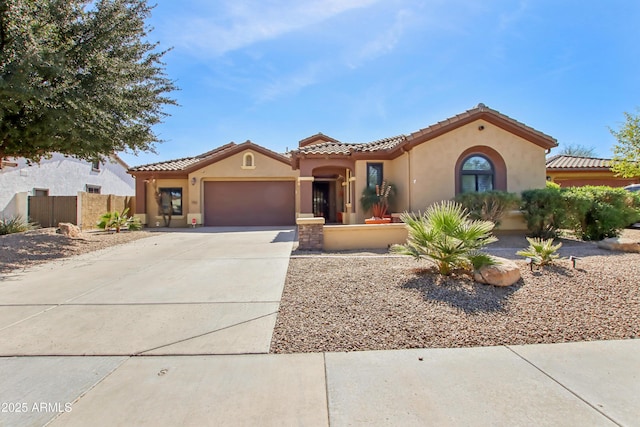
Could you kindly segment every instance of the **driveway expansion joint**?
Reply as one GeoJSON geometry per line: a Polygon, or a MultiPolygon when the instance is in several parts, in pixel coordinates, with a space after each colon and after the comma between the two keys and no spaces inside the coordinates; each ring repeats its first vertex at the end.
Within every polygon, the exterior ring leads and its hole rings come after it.
{"type": "Polygon", "coordinates": [[[623,427],[623,425],[612,418],[597,407],[593,404],[586,400],[576,392],[558,380],[528,359],[520,354],[509,345],[503,346],[513,353],[538,371],[585,404],[613,423],[618,426],[623,427]]]}

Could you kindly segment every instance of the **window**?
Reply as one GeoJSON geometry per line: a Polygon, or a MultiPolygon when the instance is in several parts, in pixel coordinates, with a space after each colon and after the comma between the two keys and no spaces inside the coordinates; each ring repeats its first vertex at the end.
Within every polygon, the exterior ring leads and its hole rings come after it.
{"type": "Polygon", "coordinates": [[[99,186],[86,184],[86,191],[87,193],[96,194],[100,194],[101,192],[101,187],[99,186]]]}
{"type": "Polygon", "coordinates": [[[100,161],[98,160],[96,160],[92,162],[92,171],[100,171],[100,161]]]}
{"type": "Polygon", "coordinates": [[[369,188],[373,188],[377,186],[382,184],[383,178],[383,163],[367,163],[367,185],[369,188]]]}
{"type": "MultiPolygon", "coordinates": [[[[172,208],[172,215],[182,215],[182,188],[161,188],[159,189],[161,197],[162,210],[172,208]]],[[[159,212],[162,214],[162,211],[159,212]]]]}
{"type": "Polygon", "coordinates": [[[255,162],[254,157],[252,153],[245,153],[243,157],[243,160],[242,169],[255,169],[255,162]]]}
{"type": "Polygon", "coordinates": [[[473,155],[464,161],[460,172],[461,176],[461,193],[472,192],[484,192],[494,190],[494,169],[492,164],[488,159],[483,156],[477,155],[473,155]]]}

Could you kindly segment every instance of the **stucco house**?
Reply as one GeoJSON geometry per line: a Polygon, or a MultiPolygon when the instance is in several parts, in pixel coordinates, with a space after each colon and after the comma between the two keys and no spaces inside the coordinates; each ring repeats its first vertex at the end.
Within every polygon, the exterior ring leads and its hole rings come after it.
{"type": "Polygon", "coordinates": [[[29,163],[23,158],[12,158],[3,160],[0,169],[0,217],[10,217],[17,214],[25,216],[27,211],[26,205],[28,196],[75,196],[80,192],[99,194],[112,194],[122,196],[133,196],[135,192],[135,180],[126,172],[130,167],[115,154],[109,161],[101,162],[91,162],[55,153],[51,157],[38,163],[29,163]]]}
{"type": "Polygon", "coordinates": [[[397,212],[423,210],[432,203],[451,198],[460,192],[471,191],[501,190],[513,192],[544,187],[546,179],[545,156],[557,143],[555,139],[480,103],[474,108],[413,133],[362,143],[345,143],[320,133],[301,140],[297,149],[285,154],[279,154],[251,142],[226,144],[202,155],[135,167],[128,171],[136,178],[136,214],[147,225],[153,226],[162,222],[156,202],[154,184],[159,192],[169,194],[174,203],[172,226],[186,226],[193,223],[208,225],[274,225],[295,224],[296,218],[323,216],[327,222],[361,224],[370,213],[363,211],[359,204],[359,198],[366,186],[373,186],[386,179],[397,187],[397,195],[392,209],[397,212]]]}
{"type": "Polygon", "coordinates": [[[632,184],[636,184],[640,182],[640,177],[632,178],[627,178],[619,177],[611,170],[612,162],[610,159],[564,155],[556,155],[548,158],[546,162],[547,175],[547,179],[552,182],[556,183],[563,187],[594,185],[601,185],[613,187],[623,187],[632,184]]]}

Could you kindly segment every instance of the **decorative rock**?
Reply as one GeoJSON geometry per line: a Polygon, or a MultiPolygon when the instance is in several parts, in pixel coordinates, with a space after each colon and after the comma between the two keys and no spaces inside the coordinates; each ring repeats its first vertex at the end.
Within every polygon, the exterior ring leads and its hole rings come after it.
{"type": "Polygon", "coordinates": [[[79,237],[81,232],[79,227],[73,224],[69,223],[59,223],[58,228],[59,226],[60,234],[61,234],[65,236],[75,238],[75,237],[79,237]]]}
{"type": "Polygon", "coordinates": [[[628,238],[615,237],[611,238],[607,238],[597,243],[598,247],[605,249],[614,251],[633,252],[640,252],[640,243],[628,238]]]}
{"type": "Polygon", "coordinates": [[[512,261],[504,258],[494,257],[498,264],[489,266],[485,266],[474,272],[474,280],[478,282],[495,286],[504,287],[512,285],[518,281],[521,277],[519,267],[512,261]]]}

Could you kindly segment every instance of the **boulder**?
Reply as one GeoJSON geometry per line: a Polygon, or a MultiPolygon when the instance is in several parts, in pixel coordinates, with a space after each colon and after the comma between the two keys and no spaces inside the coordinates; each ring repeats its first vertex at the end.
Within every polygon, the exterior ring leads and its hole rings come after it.
{"type": "Polygon", "coordinates": [[[616,237],[611,238],[607,238],[597,243],[598,247],[605,249],[614,251],[633,252],[640,252],[640,243],[634,240],[628,238],[616,237]]]}
{"type": "Polygon", "coordinates": [[[75,237],[79,237],[81,233],[81,231],[79,227],[73,224],[69,223],[59,223],[59,226],[58,224],[60,234],[61,234],[65,236],[75,238],[75,237]]]}
{"type": "Polygon", "coordinates": [[[515,262],[504,258],[494,257],[498,264],[483,267],[474,272],[474,280],[478,282],[495,286],[504,287],[512,285],[518,281],[521,277],[519,268],[515,262]]]}

